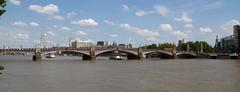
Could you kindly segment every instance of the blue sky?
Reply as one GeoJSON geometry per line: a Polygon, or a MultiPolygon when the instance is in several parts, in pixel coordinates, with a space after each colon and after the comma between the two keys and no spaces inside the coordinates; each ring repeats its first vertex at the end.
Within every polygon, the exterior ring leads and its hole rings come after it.
{"type": "Polygon", "coordinates": [[[100,0],[44,0],[8,0],[7,7],[6,6],[7,11],[5,15],[0,18],[0,41],[1,49],[3,45],[11,47],[19,47],[21,42],[24,44],[23,47],[33,47],[40,42],[40,38],[43,33],[46,37],[48,47],[59,44],[62,46],[67,46],[69,38],[81,40],[97,41],[101,40],[110,41],[110,42],[114,41],[118,43],[130,43],[136,46],[154,43],[173,42],[177,44],[177,40],[185,38],[188,41],[202,40],[207,41],[211,44],[214,44],[216,35],[223,37],[232,34],[232,26],[238,24],[239,24],[240,14],[237,10],[240,2],[239,0],[100,0]]]}

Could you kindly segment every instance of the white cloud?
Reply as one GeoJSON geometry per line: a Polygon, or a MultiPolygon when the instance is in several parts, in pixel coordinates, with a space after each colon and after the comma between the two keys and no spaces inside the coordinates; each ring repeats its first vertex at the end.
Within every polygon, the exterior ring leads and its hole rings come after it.
{"type": "Polygon", "coordinates": [[[172,31],[173,29],[173,27],[169,24],[161,24],[160,27],[163,31],[172,31]]]}
{"type": "Polygon", "coordinates": [[[178,37],[179,38],[183,38],[187,35],[183,32],[179,31],[174,31],[170,33],[178,37]]]}
{"type": "Polygon", "coordinates": [[[32,22],[28,24],[33,27],[38,27],[40,25],[36,22],[32,22]]]}
{"type": "Polygon", "coordinates": [[[188,29],[193,28],[193,24],[185,24],[184,27],[188,29]]]}
{"type": "Polygon", "coordinates": [[[212,29],[208,27],[200,27],[200,32],[207,33],[212,32],[212,29]]]}
{"type": "Polygon", "coordinates": [[[118,34],[110,34],[110,38],[111,37],[115,38],[118,37],[118,34]]]}
{"type": "Polygon", "coordinates": [[[174,19],[177,21],[178,21],[182,22],[186,24],[189,24],[193,22],[193,20],[189,17],[187,12],[183,12],[181,16],[182,17],[176,18],[174,19]]]}
{"type": "Polygon", "coordinates": [[[14,37],[17,39],[22,40],[28,40],[30,38],[28,34],[24,33],[21,33],[17,34],[18,35],[14,37]]]}
{"type": "Polygon", "coordinates": [[[122,7],[123,10],[125,11],[129,11],[129,7],[127,5],[123,4],[122,7]]]}
{"type": "Polygon", "coordinates": [[[58,6],[54,4],[50,4],[45,6],[35,5],[30,5],[29,8],[31,10],[38,13],[43,14],[53,15],[59,12],[58,6]]]}
{"type": "Polygon", "coordinates": [[[104,20],[105,23],[111,25],[117,25],[113,22],[108,20],[104,20]]]}
{"type": "Polygon", "coordinates": [[[129,24],[120,24],[120,27],[125,29],[131,32],[133,32],[139,35],[146,37],[158,37],[159,35],[159,33],[157,32],[152,31],[148,29],[145,29],[132,26],[129,24]]]}
{"type": "Polygon", "coordinates": [[[26,27],[27,25],[27,23],[20,21],[14,21],[16,22],[12,23],[12,25],[20,27],[26,27]]]}
{"type": "Polygon", "coordinates": [[[68,13],[67,12],[67,17],[70,18],[71,18],[77,15],[77,13],[73,11],[72,11],[68,13]]]}
{"type": "Polygon", "coordinates": [[[148,39],[152,38],[151,39],[158,37],[159,37],[159,33],[151,30],[137,27],[131,25],[126,23],[124,24],[118,24],[111,21],[105,21],[106,23],[110,25],[115,24],[112,26],[117,26],[131,32],[136,33],[136,34],[147,38],[148,39]]]}
{"type": "Polygon", "coordinates": [[[52,31],[47,31],[46,34],[48,36],[57,36],[57,34],[52,31]]]}
{"type": "Polygon", "coordinates": [[[9,0],[12,4],[16,5],[20,5],[21,4],[21,0],[9,0]]]}
{"type": "Polygon", "coordinates": [[[64,20],[64,18],[62,16],[58,15],[53,15],[49,17],[49,18],[57,20],[64,20]]]}
{"type": "Polygon", "coordinates": [[[76,34],[81,35],[87,35],[87,33],[83,31],[77,31],[76,34]]]}
{"type": "Polygon", "coordinates": [[[233,26],[236,25],[240,25],[240,22],[238,20],[232,19],[234,20],[231,20],[225,23],[220,26],[221,30],[229,32],[232,32],[233,30],[233,26]]]}
{"type": "Polygon", "coordinates": [[[184,27],[189,29],[192,28],[193,28],[193,23],[192,25],[193,21],[189,16],[187,12],[182,12],[182,13],[181,17],[175,18],[175,20],[180,22],[184,23],[184,27]]]}
{"type": "Polygon", "coordinates": [[[68,27],[64,26],[59,28],[61,29],[59,30],[66,31],[71,31],[72,29],[68,27]]]}
{"type": "Polygon", "coordinates": [[[94,20],[90,18],[91,19],[84,19],[76,21],[71,21],[71,24],[74,24],[82,26],[98,26],[98,23],[94,20]]]}
{"type": "Polygon", "coordinates": [[[148,13],[142,10],[137,10],[135,14],[137,16],[141,17],[147,15],[148,15],[148,13]]]}
{"type": "Polygon", "coordinates": [[[220,7],[224,4],[223,1],[218,1],[214,2],[210,4],[204,6],[202,10],[207,10],[216,9],[220,7]]]}
{"type": "Polygon", "coordinates": [[[150,41],[157,41],[159,40],[155,37],[148,37],[147,40],[150,41]]]}
{"type": "Polygon", "coordinates": [[[166,16],[169,12],[169,9],[166,7],[161,5],[157,5],[153,7],[158,14],[162,16],[166,16]]]}

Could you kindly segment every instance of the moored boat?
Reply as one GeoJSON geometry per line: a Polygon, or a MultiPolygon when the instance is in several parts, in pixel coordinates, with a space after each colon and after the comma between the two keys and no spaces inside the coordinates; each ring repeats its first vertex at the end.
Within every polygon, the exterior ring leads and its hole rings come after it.
{"type": "Polygon", "coordinates": [[[51,54],[47,54],[46,58],[55,58],[56,55],[53,53],[49,53],[51,54]]]}
{"type": "Polygon", "coordinates": [[[210,53],[210,58],[213,59],[217,59],[217,54],[216,53],[212,53],[211,55],[210,53]]]}
{"type": "Polygon", "coordinates": [[[230,59],[238,59],[238,54],[234,53],[230,54],[229,55],[230,59]]]}
{"type": "Polygon", "coordinates": [[[123,60],[123,56],[119,55],[114,55],[116,56],[112,56],[108,59],[113,60],[123,60]]]}

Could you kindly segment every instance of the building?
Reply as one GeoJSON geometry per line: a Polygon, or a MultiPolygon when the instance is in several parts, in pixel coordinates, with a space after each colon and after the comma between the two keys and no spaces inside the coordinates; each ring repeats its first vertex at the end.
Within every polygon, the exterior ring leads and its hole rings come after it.
{"type": "Polygon", "coordinates": [[[178,40],[178,43],[177,50],[183,51],[184,50],[182,46],[185,42],[183,38],[182,40],[178,40]]]}
{"type": "Polygon", "coordinates": [[[117,43],[115,41],[112,43],[112,47],[117,47],[117,43]]]}
{"type": "Polygon", "coordinates": [[[132,44],[127,44],[127,48],[132,48],[132,44]]]}
{"type": "Polygon", "coordinates": [[[125,44],[118,44],[118,48],[127,48],[127,45],[125,44]]]}
{"type": "Polygon", "coordinates": [[[227,36],[220,39],[220,51],[224,53],[232,53],[236,52],[236,51],[235,36],[233,35],[229,35],[231,36],[227,36]]]}
{"type": "Polygon", "coordinates": [[[240,25],[236,25],[233,27],[234,35],[233,33],[234,37],[234,40],[236,44],[236,49],[238,54],[240,51],[240,25]]]}
{"type": "Polygon", "coordinates": [[[85,41],[75,41],[71,42],[71,47],[75,48],[84,47],[92,47],[93,46],[93,42],[91,41],[87,41],[89,40],[85,41]]]}
{"type": "Polygon", "coordinates": [[[214,49],[215,47],[215,52],[219,53],[221,50],[221,41],[220,43],[219,39],[217,34],[215,44],[214,49]]]}
{"type": "Polygon", "coordinates": [[[97,44],[98,47],[108,47],[108,42],[106,41],[98,41],[97,44]]]}

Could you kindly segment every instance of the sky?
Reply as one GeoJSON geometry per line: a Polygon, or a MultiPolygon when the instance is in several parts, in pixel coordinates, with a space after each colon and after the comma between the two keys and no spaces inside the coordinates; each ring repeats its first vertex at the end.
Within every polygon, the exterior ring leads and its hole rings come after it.
{"type": "Polygon", "coordinates": [[[11,48],[19,48],[22,43],[24,48],[34,47],[39,43],[42,35],[45,39],[48,47],[59,45],[62,46],[68,46],[69,39],[76,40],[92,41],[96,43],[98,41],[105,41],[121,43],[130,43],[137,47],[146,44],[170,42],[177,44],[177,40],[184,39],[187,41],[206,41],[212,45],[215,43],[216,35],[219,35],[219,38],[233,34],[233,25],[239,24],[240,16],[239,8],[240,0],[7,0],[7,11],[4,15],[0,17],[0,49],[4,45],[11,48]]]}

